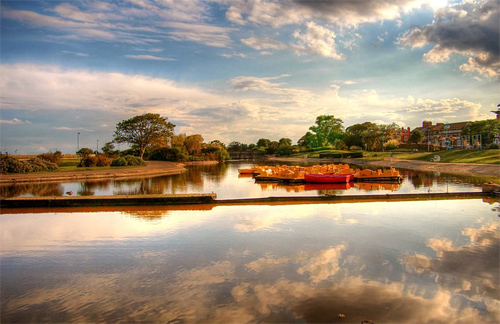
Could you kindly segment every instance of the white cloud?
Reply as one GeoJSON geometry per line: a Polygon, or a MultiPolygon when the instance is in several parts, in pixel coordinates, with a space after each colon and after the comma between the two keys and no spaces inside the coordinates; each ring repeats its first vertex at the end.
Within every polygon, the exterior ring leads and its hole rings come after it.
{"type": "Polygon", "coordinates": [[[500,3],[495,0],[486,0],[484,1],[456,3],[436,11],[433,22],[423,27],[415,27],[398,39],[399,44],[416,48],[424,47],[429,44],[434,44],[433,48],[424,55],[424,61],[432,63],[439,63],[448,62],[452,53],[468,57],[468,62],[460,66],[460,70],[467,72],[474,72],[489,77],[500,76],[500,47],[499,43],[500,35],[500,28],[498,22],[498,18],[500,14],[500,3]]]}
{"type": "Polygon", "coordinates": [[[264,38],[256,37],[252,37],[245,39],[241,39],[241,42],[250,47],[256,50],[272,49],[281,50],[286,49],[289,47],[287,45],[279,41],[274,40],[268,37],[262,37],[264,38]]]}
{"type": "Polygon", "coordinates": [[[0,120],[0,124],[11,124],[9,125],[23,124],[23,121],[22,121],[17,118],[14,118],[10,120],[0,120]]]}
{"type": "Polygon", "coordinates": [[[133,59],[146,60],[165,61],[176,61],[176,59],[171,58],[167,58],[150,55],[125,55],[125,57],[133,59]]]}
{"type": "Polygon", "coordinates": [[[343,55],[338,53],[336,43],[335,45],[336,34],[332,31],[324,27],[317,25],[313,22],[306,23],[307,30],[302,34],[298,29],[292,34],[298,41],[294,45],[294,49],[300,52],[313,53],[322,56],[339,60],[343,59],[343,55]]]}

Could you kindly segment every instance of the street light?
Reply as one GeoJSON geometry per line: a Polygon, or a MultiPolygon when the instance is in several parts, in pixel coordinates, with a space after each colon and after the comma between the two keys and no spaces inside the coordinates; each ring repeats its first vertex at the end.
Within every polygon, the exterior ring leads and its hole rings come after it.
{"type": "Polygon", "coordinates": [[[99,150],[99,140],[97,140],[97,151],[95,152],[100,153],[98,152],[99,150]]]}
{"type": "Polygon", "coordinates": [[[78,132],[77,135],[77,151],[81,150],[80,149],[80,132],[78,132]]]}

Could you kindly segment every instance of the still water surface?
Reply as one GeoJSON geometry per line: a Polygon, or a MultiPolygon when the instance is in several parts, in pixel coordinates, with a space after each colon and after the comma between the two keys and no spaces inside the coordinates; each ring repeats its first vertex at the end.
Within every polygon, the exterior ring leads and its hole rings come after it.
{"type": "Polygon", "coordinates": [[[337,184],[323,185],[304,184],[300,185],[279,185],[275,183],[256,183],[252,177],[243,177],[238,175],[238,168],[247,168],[254,165],[250,163],[226,163],[218,165],[212,165],[190,166],[185,174],[140,179],[75,182],[4,185],[0,186],[0,196],[5,197],[28,196],[56,196],[79,195],[83,196],[149,194],[204,193],[216,193],[218,198],[222,199],[231,198],[244,198],[251,197],[320,195],[331,194],[341,195],[409,193],[481,191],[481,184],[496,179],[447,175],[403,170],[399,170],[404,179],[401,184],[359,183],[352,183],[346,186],[337,184]]]}
{"type": "MultiPolygon", "coordinates": [[[[284,206],[222,206],[204,210],[129,209],[113,212],[88,212],[0,215],[1,271],[1,323],[69,322],[242,323],[272,322],[285,323],[359,323],[365,319],[378,323],[498,323],[500,319],[499,257],[500,235],[499,222],[500,204],[496,201],[471,200],[298,205],[284,206]]],[[[203,184],[218,182],[213,178],[203,184]]],[[[190,192],[194,184],[186,184],[190,192]]]]}

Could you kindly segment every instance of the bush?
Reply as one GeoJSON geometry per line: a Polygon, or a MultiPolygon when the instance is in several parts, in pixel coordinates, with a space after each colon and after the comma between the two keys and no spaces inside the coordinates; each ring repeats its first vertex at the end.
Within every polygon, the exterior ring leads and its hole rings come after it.
{"type": "Polygon", "coordinates": [[[113,160],[111,164],[111,166],[127,166],[128,164],[127,160],[123,157],[119,157],[119,158],[113,160]]]}
{"type": "Polygon", "coordinates": [[[363,156],[363,152],[347,152],[345,153],[321,153],[319,154],[319,158],[362,158],[363,156]]]}
{"type": "Polygon", "coordinates": [[[487,147],[490,149],[499,149],[499,145],[494,143],[491,144],[487,147]]]}
{"type": "Polygon", "coordinates": [[[138,157],[130,155],[125,156],[121,157],[115,159],[111,162],[111,166],[130,166],[145,165],[147,164],[143,160],[138,157]]]}
{"type": "Polygon", "coordinates": [[[96,156],[87,155],[87,156],[82,157],[77,167],[95,167],[97,162],[97,160],[96,156]]]}
{"type": "Polygon", "coordinates": [[[46,161],[48,161],[57,165],[58,166],[61,164],[63,156],[61,152],[59,151],[55,151],[55,152],[51,153],[53,152],[44,153],[37,156],[37,157],[46,161]]]}
{"type": "Polygon", "coordinates": [[[54,170],[58,169],[58,165],[57,164],[43,159],[38,157],[36,157],[26,161],[29,165],[29,171],[27,172],[33,172],[50,170],[54,170]]]}
{"type": "Polygon", "coordinates": [[[136,156],[130,155],[126,155],[128,156],[124,156],[124,157],[128,164],[126,165],[133,166],[142,165],[146,165],[146,163],[140,158],[136,156]]]}
{"type": "Polygon", "coordinates": [[[19,160],[13,157],[6,155],[1,154],[0,159],[0,171],[2,174],[11,173],[22,173],[42,171],[53,170],[57,169],[58,165],[56,164],[38,157],[33,158],[27,161],[19,160]]]}

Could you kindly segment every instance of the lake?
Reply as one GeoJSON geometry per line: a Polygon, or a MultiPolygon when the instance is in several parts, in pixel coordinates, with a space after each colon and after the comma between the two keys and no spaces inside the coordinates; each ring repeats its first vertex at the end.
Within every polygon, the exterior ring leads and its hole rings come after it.
{"type": "Polygon", "coordinates": [[[1,216],[1,323],[48,323],[75,322],[236,323],[274,322],[283,323],[359,323],[364,320],[372,320],[376,323],[498,323],[500,319],[499,259],[500,231],[499,226],[500,206],[498,202],[474,199],[454,201],[383,202],[276,206],[223,206],[205,210],[127,209],[112,212],[28,213],[1,216]]]}
{"type": "MultiPolygon", "coordinates": [[[[500,319],[500,201],[494,198],[400,202],[324,203],[301,205],[120,207],[113,211],[76,209],[72,212],[54,212],[49,209],[0,215],[0,269],[1,307],[0,318],[2,323],[122,323],[126,322],[179,323],[357,323],[367,320],[379,323],[498,323],[500,319]]],[[[343,195],[388,193],[481,191],[483,179],[400,170],[404,178],[401,184],[343,188],[310,188],[305,185],[289,186],[255,183],[251,177],[239,177],[236,169],[252,165],[231,163],[215,166],[193,166],[184,174],[166,177],[120,181],[79,182],[2,186],[2,196],[27,196],[64,195],[71,190],[76,195],[101,195],[214,192],[221,198],[339,194],[343,195]]]]}
{"type": "Polygon", "coordinates": [[[39,183],[0,185],[0,196],[5,197],[30,196],[56,196],[79,195],[83,196],[149,194],[206,193],[215,192],[220,199],[237,198],[279,196],[294,196],[334,194],[338,195],[410,193],[445,192],[458,192],[481,191],[482,183],[499,179],[492,177],[471,177],[405,170],[399,170],[404,180],[401,184],[381,183],[352,183],[347,186],[341,187],[337,184],[323,185],[304,184],[300,185],[280,185],[276,183],[256,183],[252,177],[238,176],[238,168],[247,168],[255,165],[251,163],[226,163],[218,165],[205,165],[189,166],[187,172],[178,175],[138,179],[122,180],[83,181],[60,183],[39,183]]]}

